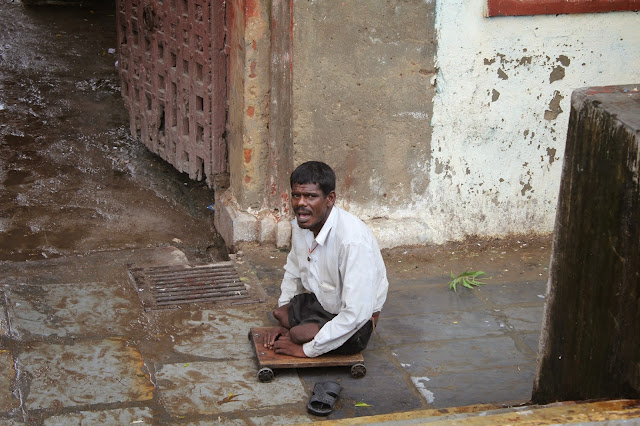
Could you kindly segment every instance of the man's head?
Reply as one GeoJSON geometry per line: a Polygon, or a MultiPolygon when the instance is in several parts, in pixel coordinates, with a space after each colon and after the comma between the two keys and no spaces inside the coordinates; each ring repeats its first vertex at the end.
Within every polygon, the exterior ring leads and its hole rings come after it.
{"type": "Polygon", "coordinates": [[[325,163],[314,161],[309,161],[298,166],[293,172],[290,178],[291,192],[291,204],[297,220],[298,225],[302,228],[311,230],[316,237],[322,228],[335,202],[335,174],[331,168],[325,163]]]}

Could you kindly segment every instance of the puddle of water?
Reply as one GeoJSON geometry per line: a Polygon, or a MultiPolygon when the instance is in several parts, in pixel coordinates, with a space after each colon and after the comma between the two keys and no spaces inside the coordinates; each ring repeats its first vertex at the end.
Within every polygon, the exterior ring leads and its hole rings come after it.
{"type": "Polygon", "coordinates": [[[18,186],[27,183],[32,175],[31,171],[25,170],[10,170],[7,172],[7,176],[4,180],[3,183],[5,187],[18,186]]]}

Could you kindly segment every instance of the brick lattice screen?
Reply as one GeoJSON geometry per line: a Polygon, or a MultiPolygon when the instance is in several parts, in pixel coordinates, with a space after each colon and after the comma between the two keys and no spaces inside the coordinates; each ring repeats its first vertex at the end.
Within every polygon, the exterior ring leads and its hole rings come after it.
{"type": "Polygon", "coordinates": [[[152,151],[195,180],[207,179],[208,186],[213,186],[215,175],[226,172],[227,151],[224,136],[226,117],[226,56],[224,52],[225,37],[224,20],[225,16],[224,1],[220,0],[117,0],[117,14],[119,62],[118,66],[122,87],[122,95],[130,116],[131,133],[138,138],[152,151]]]}

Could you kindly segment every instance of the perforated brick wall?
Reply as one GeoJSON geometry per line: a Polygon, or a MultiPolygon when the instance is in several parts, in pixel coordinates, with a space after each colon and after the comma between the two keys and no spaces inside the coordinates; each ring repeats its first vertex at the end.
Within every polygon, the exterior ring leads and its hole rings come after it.
{"type": "Polygon", "coordinates": [[[225,2],[221,0],[117,0],[117,11],[119,70],[124,101],[129,112],[131,133],[138,138],[152,151],[195,180],[205,179],[211,187],[216,175],[227,171],[227,152],[224,134],[226,118],[226,56],[224,52],[225,34],[225,2]]]}

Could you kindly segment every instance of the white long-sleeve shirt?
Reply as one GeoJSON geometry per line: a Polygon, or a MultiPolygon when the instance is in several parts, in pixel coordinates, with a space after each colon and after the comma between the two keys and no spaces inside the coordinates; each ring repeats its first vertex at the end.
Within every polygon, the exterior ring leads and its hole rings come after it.
{"type": "Polygon", "coordinates": [[[278,302],[279,306],[286,304],[297,294],[308,292],[314,293],[325,310],[338,315],[323,326],[313,340],[303,345],[303,351],[309,357],[315,357],[339,347],[344,343],[377,312],[381,310],[387,296],[388,284],[385,266],[376,240],[370,229],[357,217],[333,205],[329,216],[315,240],[312,231],[300,228],[294,218],[292,225],[292,248],[287,258],[284,277],[281,287],[281,295],[278,302]]]}

